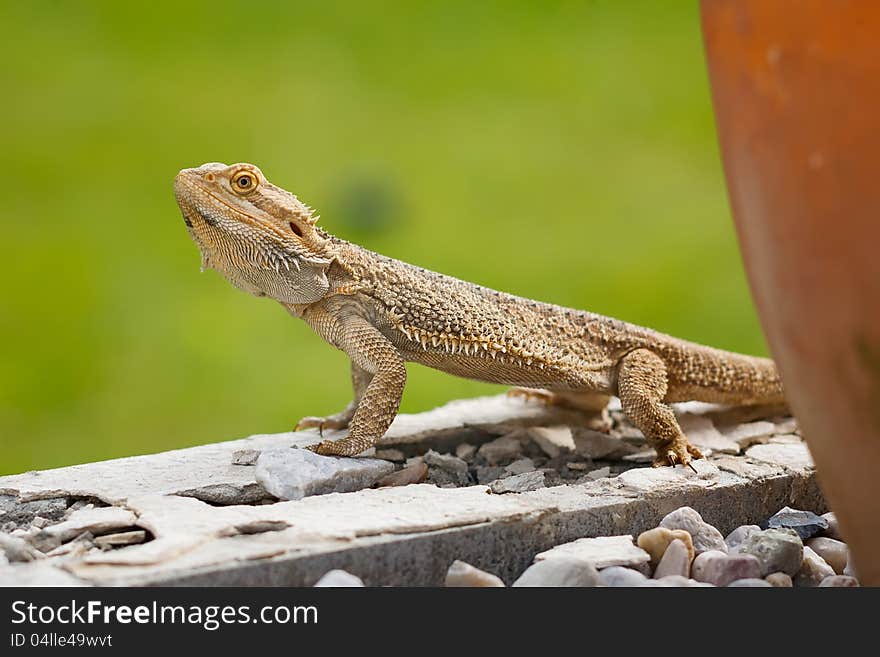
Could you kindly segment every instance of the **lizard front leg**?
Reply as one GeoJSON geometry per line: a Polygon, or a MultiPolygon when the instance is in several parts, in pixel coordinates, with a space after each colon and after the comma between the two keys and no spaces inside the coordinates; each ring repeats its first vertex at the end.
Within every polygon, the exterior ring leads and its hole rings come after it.
{"type": "Polygon", "coordinates": [[[353,391],[353,400],[341,411],[335,414],[324,417],[308,416],[301,419],[297,424],[294,431],[298,431],[303,429],[316,428],[322,433],[324,429],[339,430],[348,428],[360,401],[374,375],[351,361],[351,379],[353,391]]]}
{"type": "Polygon", "coordinates": [[[657,456],[653,464],[655,467],[680,463],[687,466],[693,458],[702,458],[702,453],[689,442],[679,425],[671,407],[662,402],[667,393],[668,383],[666,365],[660,356],[647,349],[636,349],[622,358],[618,367],[618,393],[623,410],[627,416],[643,433],[648,441],[656,450],[657,456]]]}
{"type": "Polygon", "coordinates": [[[349,424],[350,431],[348,436],[338,441],[324,441],[306,448],[319,454],[352,456],[360,453],[373,446],[384,434],[397,414],[406,381],[406,370],[404,360],[395,346],[379,331],[366,320],[357,316],[352,316],[341,322],[338,346],[348,353],[354,366],[361,369],[365,374],[363,378],[370,377],[361,396],[357,402],[349,424]]]}

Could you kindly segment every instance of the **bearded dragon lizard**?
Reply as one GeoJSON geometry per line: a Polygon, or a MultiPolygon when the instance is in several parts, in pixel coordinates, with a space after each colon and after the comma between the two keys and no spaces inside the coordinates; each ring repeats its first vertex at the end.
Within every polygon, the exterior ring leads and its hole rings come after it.
{"type": "Polygon", "coordinates": [[[511,295],[395,260],[330,235],[316,225],[318,217],[293,194],[270,183],[256,165],[209,163],[182,171],[175,177],[175,196],[190,234],[201,251],[203,268],[214,268],[242,291],[278,300],[290,314],[307,322],[325,341],[349,355],[354,398],[347,408],[331,417],[304,417],[296,428],[350,428],[347,437],[336,441],[324,440],[308,448],[322,455],[357,455],[380,440],[397,413],[406,381],[406,362],[414,362],[462,377],[541,391],[554,401],[585,409],[600,410],[613,394],[619,397],[623,411],[656,450],[655,466],[685,464],[703,456],[682,431],[668,403],[691,400],[732,404],[776,404],[784,402],[781,380],[773,361],[714,349],[600,315],[511,295]]]}

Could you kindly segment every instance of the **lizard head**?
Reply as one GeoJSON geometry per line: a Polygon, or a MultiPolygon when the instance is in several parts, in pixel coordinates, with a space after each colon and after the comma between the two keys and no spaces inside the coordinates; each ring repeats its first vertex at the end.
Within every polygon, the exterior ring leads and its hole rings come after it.
{"type": "Polygon", "coordinates": [[[322,298],[329,288],[326,272],[333,259],[332,246],[326,235],[316,228],[312,211],[292,194],[268,182],[258,167],[245,163],[228,166],[220,163],[208,163],[196,168],[184,169],[177,175],[174,186],[176,198],[191,236],[201,251],[203,268],[214,268],[239,288],[257,296],[268,296],[284,303],[295,304],[310,303],[322,298]]]}

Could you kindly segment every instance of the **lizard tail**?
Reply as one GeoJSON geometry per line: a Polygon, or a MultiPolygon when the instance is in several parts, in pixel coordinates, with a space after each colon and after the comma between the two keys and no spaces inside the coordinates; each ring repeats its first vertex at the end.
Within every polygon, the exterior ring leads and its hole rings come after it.
{"type": "Polygon", "coordinates": [[[783,386],[776,364],[769,359],[729,352],[700,345],[689,344],[683,349],[678,344],[673,349],[674,353],[660,355],[671,359],[676,366],[668,369],[669,385],[667,401],[679,401],[692,400],[733,405],[773,405],[785,403],[783,386]]]}

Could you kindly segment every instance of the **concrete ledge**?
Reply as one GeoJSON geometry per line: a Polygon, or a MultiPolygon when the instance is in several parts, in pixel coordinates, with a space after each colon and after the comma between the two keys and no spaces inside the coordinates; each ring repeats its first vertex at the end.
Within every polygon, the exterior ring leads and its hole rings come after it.
{"type": "MultiPolygon", "coordinates": [[[[532,561],[536,554],[579,537],[636,534],[657,525],[666,513],[688,504],[724,533],[740,525],[761,522],[785,505],[820,513],[827,510],[805,445],[790,437],[791,421],[780,421],[786,428],[786,439],[748,448],[744,456],[722,453],[698,464],[698,474],[686,469],[635,467],[617,476],[516,494],[492,495],[486,486],[446,488],[423,484],[320,495],[293,501],[275,501],[255,482],[253,466],[232,465],[234,451],[314,442],[314,436],[299,434],[266,435],[190,449],[0,478],[0,492],[13,502],[97,499],[130,511],[116,516],[133,527],[102,527],[101,531],[146,530],[147,542],[104,551],[77,539],[34,561],[0,566],[0,585],[285,585],[311,585],[330,569],[341,568],[361,577],[369,585],[441,585],[449,564],[457,558],[494,573],[510,584],[532,561]]],[[[402,428],[385,442],[418,453],[456,443],[456,435],[478,443],[530,426],[557,426],[563,418],[572,426],[576,421],[536,404],[495,397],[456,403],[420,416],[401,416],[402,428]]],[[[34,542],[49,530],[35,526],[13,532],[34,542]]],[[[722,410],[702,409],[724,431],[722,410]]],[[[773,431],[751,431],[759,439],[772,441],[773,431]]],[[[593,420],[580,417],[578,427],[591,426],[593,420]]]]}

